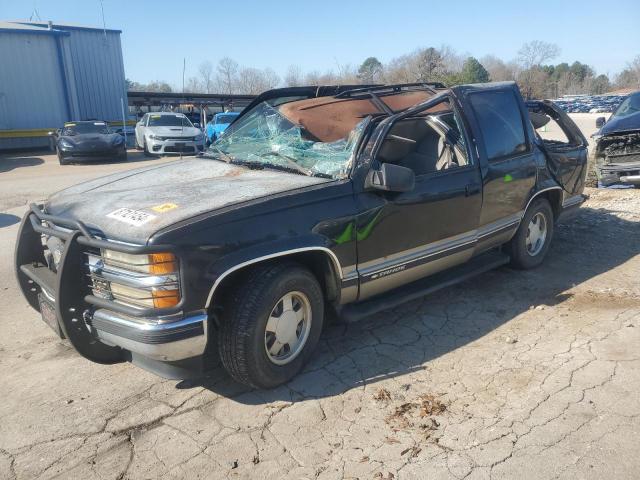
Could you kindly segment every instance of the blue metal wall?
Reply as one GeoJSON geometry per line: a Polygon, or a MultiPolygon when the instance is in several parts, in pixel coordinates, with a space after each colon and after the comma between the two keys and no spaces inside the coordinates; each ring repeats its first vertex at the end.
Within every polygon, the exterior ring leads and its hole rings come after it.
{"type": "MultiPolygon", "coordinates": [[[[96,30],[79,30],[69,29],[70,36],[63,38],[65,57],[70,54],[70,58],[65,58],[65,63],[71,63],[73,79],[75,90],[79,119],[99,119],[109,121],[122,119],[121,101],[122,97],[126,110],[127,102],[125,80],[122,52],[119,33],[115,32],[96,30]]],[[[57,27],[65,30],[65,27],[57,27]]]]}
{"type": "Polygon", "coordinates": [[[46,135],[46,130],[58,128],[68,120],[99,119],[109,121],[122,121],[121,100],[127,110],[126,88],[120,36],[119,31],[68,27],[55,25],[53,30],[58,33],[46,32],[31,33],[27,31],[15,32],[0,28],[0,149],[37,147],[49,145],[49,139],[46,135]]]}
{"type": "MultiPolygon", "coordinates": [[[[64,87],[57,52],[55,35],[2,32],[0,36],[0,130],[21,130],[46,129],[60,125],[67,119],[67,109],[64,96],[64,87]]],[[[40,145],[48,145],[48,138],[20,137],[18,138],[0,138],[0,148],[16,148],[40,145]]]]}

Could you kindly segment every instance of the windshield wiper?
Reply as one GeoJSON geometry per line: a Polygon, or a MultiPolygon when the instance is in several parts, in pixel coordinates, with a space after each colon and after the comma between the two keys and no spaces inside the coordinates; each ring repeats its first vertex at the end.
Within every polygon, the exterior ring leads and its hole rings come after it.
{"type": "Polygon", "coordinates": [[[292,169],[307,176],[314,176],[312,171],[301,166],[291,158],[278,152],[272,151],[263,154],[260,156],[275,156],[284,159],[287,163],[289,171],[292,169]]]}

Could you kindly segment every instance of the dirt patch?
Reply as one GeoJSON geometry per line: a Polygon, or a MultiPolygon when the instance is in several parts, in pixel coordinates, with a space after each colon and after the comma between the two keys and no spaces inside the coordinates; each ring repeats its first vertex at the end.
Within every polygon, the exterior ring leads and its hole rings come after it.
{"type": "Polygon", "coordinates": [[[433,417],[442,414],[447,410],[447,406],[438,398],[434,395],[430,394],[423,394],[413,401],[403,403],[395,408],[393,412],[384,419],[394,432],[411,429],[420,429],[428,438],[431,432],[439,427],[439,422],[433,417]]]}

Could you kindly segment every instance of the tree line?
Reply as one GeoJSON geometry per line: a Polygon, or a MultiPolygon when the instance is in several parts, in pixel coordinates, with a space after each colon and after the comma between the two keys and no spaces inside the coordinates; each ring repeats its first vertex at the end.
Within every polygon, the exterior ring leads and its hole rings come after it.
{"type": "MultiPolygon", "coordinates": [[[[567,94],[600,94],[623,88],[640,89],[640,54],[631,60],[621,72],[612,78],[604,74],[599,74],[589,65],[576,61],[571,64],[565,62],[556,64],[549,63],[560,55],[560,48],[554,44],[536,40],[522,44],[514,60],[505,61],[493,55],[478,58],[458,53],[449,46],[419,48],[410,53],[392,59],[385,64],[374,57],[368,57],[359,66],[341,65],[324,72],[316,71],[305,72],[297,65],[290,65],[281,79],[271,68],[264,69],[242,66],[232,59],[227,57],[221,59],[215,66],[208,60],[199,65],[197,74],[185,80],[184,91],[193,93],[256,94],[275,87],[326,84],[350,84],[440,82],[448,86],[460,84],[512,80],[517,82],[524,96],[528,98],[553,98],[567,94]]],[[[127,88],[132,91],[152,91],[163,92],[182,91],[163,81],[155,81],[148,84],[142,84],[127,80],[127,88]]]]}

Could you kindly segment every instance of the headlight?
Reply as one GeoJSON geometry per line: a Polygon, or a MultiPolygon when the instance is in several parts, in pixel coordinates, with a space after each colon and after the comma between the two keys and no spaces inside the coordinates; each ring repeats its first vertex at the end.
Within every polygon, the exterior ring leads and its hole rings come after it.
{"type": "Polygon", "coordinates": [[[204,135],[203,134],[199,134],[194,137],[195,142],[196,141],[202,141],[204,139],[204,135]]]}
{"type": "Polygon", "coordinates": [[[75,147],[75,145],[69,141],[65,139],[61,139],[60,141],[60,145],[61,147],[70,149],[75,147]]]}
{"type": "Polygon", "coordinates": [[[158,136],[159,135],[150,134],[149,137],[150,139],[155,140],[162,140],[162,137],[158,136]]]}
{"type": "Polygon", "coordinates": [[[139,306],[161,308],[173,307],[179,303],[181,298],[179,283],[178,261],[173,253],[156,253],[145,255],[136,255],[123,253],[111,250],[103,249],[102,254],[105,270],[111,269],[110,288],[114,300],[124,303],[139,306]],[[123,279],[122,283],[117,280],[120,274],[123,279]]]}
{"type": "Polygon", "coordinates": [[[174,254],[170,253],[157,253],[145,255],[137,255],[118,252],[113,250],[103,249],[102,255],[106,265],[112,265],[127,270],[155,275],[161,275],[174,273],[178,270],[177,260],[174,254]]]}
{"type": "Polygon", "coordinates": [[[124,138],[122,136],[118,135],[118,137],[117,137],[113,140],[113,144],[118,145],[124,143],[124,138]]]}

